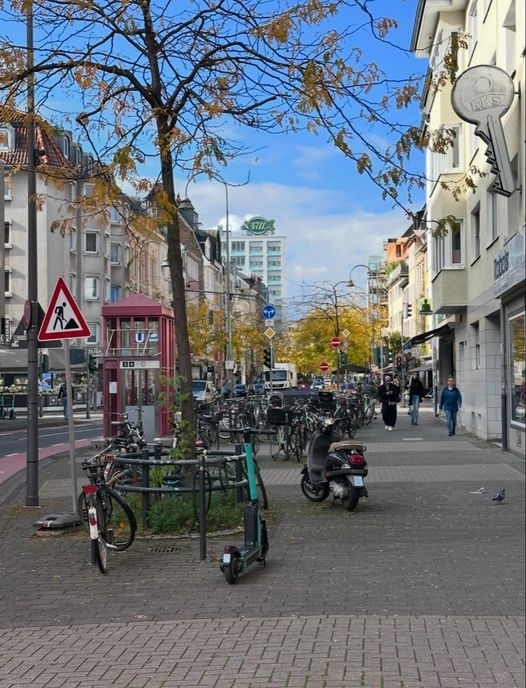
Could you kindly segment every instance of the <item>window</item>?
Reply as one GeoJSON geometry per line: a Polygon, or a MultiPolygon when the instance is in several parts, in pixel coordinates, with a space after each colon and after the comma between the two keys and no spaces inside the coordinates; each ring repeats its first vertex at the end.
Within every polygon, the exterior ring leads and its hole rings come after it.
{"type": "Polygon", "coordinates": [[[121,245],[118,243],[113,243],[112,241],[111,246],[111,263],[115,265],[120,265],[121,263],[121,245]]]}
{"type": "Polygon", "coordinates": [[[487,236],[487,246],[490,246],[493,242],[497,240],[499,234],[498,231],[498,211],[499,207],[498,203],[499,195],[495,193],[491,186],[487,193],[487,213],[488,217],[487,236]]]}
{"type": "Polygon", "coordinates": [[[99,277],[93,276],[86,276],[84,279],[84,296],[86,300],[95,300],[99,299],[100,295],[100,281],[99,277]]]}
{"type": "Polygon", "coordinates": [[[5,125],[0,126],[0,150],[5,152],[14,150],[14,130],[12,126],[8,124],[3,124],[5,125]]]}
{"type": "Polygon", "coordinates": [[[4,273],[4,288],[5,296],[11,296],[11,271],[10,269],[6,269],[4,273]]]}
{"type": "Polygon", "coordinates": [[[4,243],[7,247],[11,245],[11,222],[9,221],[5,221],[4,224],[4,243]]]}
{"type": "Polygon", "coordinates": [[[526,416],[526,361],[525,338],[526,334],[525,313],[523,312],[509,319],[509,324],[510,358],[508,367],[510,371],[511,379],[511,420],[518,422],[524,425],[526,416]]]}
{"type": "Polygon", "coordinates": [[[503,23],[503,44],[505,47],[505,71],[509,74],[513,76],[517,67],[518,61],[516,53],[516,21],[515,17],[516,11],[515,0],[512,0],[503,23]]]}
{"type": "Polygon", "coordinates": [[[455,224],[453,228],[450,229],[451,245],[451,265],[458,265],[462,263],[462,227],[460,222],[455,224]]]}
{"type": "Polygon", "coordinates": [[[469,48],[470,56],[472,55],[478,39],[478,19],[477,4],[476,0],[471,4],[468,13],[468,32],[471,37],[470,39],[469,48]]]}
{"type": "Polygon", "coordinates": [[[88,344],[97,344],[98,342],[98,332],[99,326],[97,322],[87,322],[88,326],[90,330],[91,334],[86,340],[88,344]]]}
{"type": "Polygon", "coordinates": [[[121,289],[120,285],[111,285],[110,290],[110,303],[114,303],[120,300],[121,296],[121,289]]]}
{"type": "Polygon", "coordinates": [[[471,229],[472,251],[472,261],[477,260],[480,256],[480,206],[478,206],[471,212],[471,229]]]}
{"type": "Polygon", "coordinates": [[[431,152],[431,173],[433,181],[437,181],[442,174],[446,174],[459,171],[460,165],[460,151],[462,130],[460,125],[456,124],[445,125],[441,128],[440,135],[450,141],[443,152],[435,151],[431,152]]]}
{"type": "Polygon", "coordinates": [[[479,322],[473,324],[473,331],[474,353],[474,359],[473,363],[474,365],[474,369],[480,369],[481,365],[480,339],[480,331],[479,322]]]}
{"type": "Polygon", "coordinates": [[[70,252],[76,252],[77,248],[77,231],[75,227],[72,227],[70,231],[69,238],[69,248],[70,252]]]}
{"type": "Polygon", "coordinates": [[[98,249],[98,232],[91,232],[87,231],[85,234],[85,253],[97,253],[98,249]]]}
{"type": "Polygon", "coordinates": [[[4,178],[4,200],[12,200],[12,176],[7,174],[4,178]]]}
{"type": "Polygon", "coordinates": [[[437,235],[433,241],[433,270],[435,274],[439,272],[444,268],[463,267],[463,225],[459,219],[453,227],[449,227],[446,235],[437,235]]]}

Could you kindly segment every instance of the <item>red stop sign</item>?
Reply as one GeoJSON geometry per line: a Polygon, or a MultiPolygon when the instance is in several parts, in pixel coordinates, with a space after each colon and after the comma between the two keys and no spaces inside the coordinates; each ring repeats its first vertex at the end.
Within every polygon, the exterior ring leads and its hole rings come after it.
{"type": "Polygon", "coordinates": [[[324,372],[328,370],[329,368],[329,366],[327,362],[322,362],[319,367],[320,367],[320,370],[324,372]]]}
{"type": "Polygon", "coordinates": [[[331,346],[334,348],[339,348],[340,344],[340,340],[336,337],[334,337],[331,341],[331,346]]]}

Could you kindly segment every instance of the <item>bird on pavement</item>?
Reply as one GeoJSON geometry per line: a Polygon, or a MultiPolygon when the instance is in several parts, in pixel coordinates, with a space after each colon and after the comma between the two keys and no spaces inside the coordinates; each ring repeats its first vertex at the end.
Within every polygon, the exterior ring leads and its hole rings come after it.
{"type": "Polygon", "coordinates": [[[496,493],[492,499],[494,501],[498,502],[502,502],[505,498],[505,490],[504,487],[501,491],[496,493]]]}

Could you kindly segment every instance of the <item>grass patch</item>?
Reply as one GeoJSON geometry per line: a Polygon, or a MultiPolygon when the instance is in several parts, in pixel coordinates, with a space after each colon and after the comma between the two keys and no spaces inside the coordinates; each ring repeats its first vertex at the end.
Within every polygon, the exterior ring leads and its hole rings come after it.
{"type": "MultiPolygon", "coordinates": [[[[190,496],[167,496],[150,506],[149,515],[149,531],[154,534],[165,534],[180,535],[189,534],[198,530],[198,524],[194,499],[190,496]]],[[[233,492],[226,493],[218,492],[211,495],[210,507],[206,517],[206,532],[215,532],[239,527],[242,523],[245,503],[237,503],[233,492]]]]}

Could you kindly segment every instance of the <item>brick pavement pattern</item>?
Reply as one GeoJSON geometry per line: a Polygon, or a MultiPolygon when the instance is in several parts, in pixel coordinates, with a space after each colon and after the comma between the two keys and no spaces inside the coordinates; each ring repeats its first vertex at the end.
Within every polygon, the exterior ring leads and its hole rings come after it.
{"type": "Polygon", "coordinates": [[[524,460],[463,434],[444,444],[444,425],[424,409],[418,429],[400,423],[388,439],[378,421],[356,436],[367,445],[370,468],[369,494],[351,514],[329,499],[319,505],[306,501],[299,488],[300,467],[296,462],[271,461],[269,454],[259,457],[269,491],[270,550],[266,568],[256,564],[233,586],[226,585],[217,563],[224,544],[241,542],[241,534],[207,538],[207,559],[200,561],[198,539],[138,539],[127,552],[109,554],[109,574],[103,577],[89,563],[89,546],[84,533],[37,537],[31,523],[46,513],[71,509],[66,456],[44,463],[41,472],[41,509],[23,507],[23,490],[15,490],[0,507],[0,688],[31,686],[50,688],[179,688],[300,688],[524,688],[524,460]],[[498,505],[491,501],[495,490],[507,487],[507,500],[498,505]],[[482,486],[485,494],[473,494],[482,486]]]}

